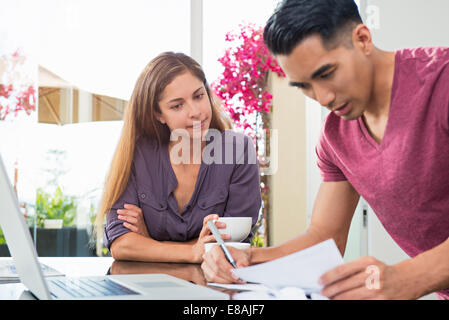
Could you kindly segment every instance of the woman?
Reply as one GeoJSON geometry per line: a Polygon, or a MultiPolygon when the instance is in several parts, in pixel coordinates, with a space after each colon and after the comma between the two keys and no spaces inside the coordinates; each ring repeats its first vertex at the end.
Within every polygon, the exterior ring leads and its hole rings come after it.
{"type": "MultiPolygon", "coordinates": [[[[211,92],[200,65],[184,54],[167,52],[160,55],[150,62],[139,77],[124,115],[124,126],[106,182],[97,222],[97,234],[102,228],[105,214],[107,218],[104,233],[105,244],[115,259],[160,262],[180,262],[201,263],[205,243],[215,241],[205,223],[220,216],[251,216],[253,225],[256,223],[261,203],[257,160],[252,163],[243,163],[232,150],[244,147],[244,156],[254,154],[254,147],[248,137],[228,130],[229,126],[212,99],[211,92]],[[210,142],[208,132],[218,132],[224,139],[214,139],[214,146],[218,143],[222,150],[214,149],[214,160],[222,154],[222,159],[233,159],[232,163],[217,161],[205,163],[203,152],[210,142]]],[[[224,224],[217,223],[217,228],[223,228],[224,224]]]]}

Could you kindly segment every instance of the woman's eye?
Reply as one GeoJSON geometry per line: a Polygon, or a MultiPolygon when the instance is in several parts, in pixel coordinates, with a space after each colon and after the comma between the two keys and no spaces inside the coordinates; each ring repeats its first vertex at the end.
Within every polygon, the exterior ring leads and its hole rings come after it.
{"type": "Polygon", "coordinates": [[[202,93],[195,96],[196,99],[201,99],[204,95],[204,93],[202,93]]]}
{"type": "Polygon", "coordinates": [[[170,108],[176,110],[181,108],[182,105],[180,104],[176,105],[175,105],[170,108]]]}

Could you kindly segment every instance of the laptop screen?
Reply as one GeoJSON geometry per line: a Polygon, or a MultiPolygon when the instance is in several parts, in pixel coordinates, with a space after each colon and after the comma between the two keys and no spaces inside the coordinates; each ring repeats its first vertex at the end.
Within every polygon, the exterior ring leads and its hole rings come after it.
{"type": "Polygon", "coordinates": [[[50,299],[51,297],[37,258],[37,253],[35,248],[24,217],[19,209],[17,197],[11,185],[2,159],[0,154],[0,226],[2,229],[15,266],[22,283],[39,299],[50,299]]]}

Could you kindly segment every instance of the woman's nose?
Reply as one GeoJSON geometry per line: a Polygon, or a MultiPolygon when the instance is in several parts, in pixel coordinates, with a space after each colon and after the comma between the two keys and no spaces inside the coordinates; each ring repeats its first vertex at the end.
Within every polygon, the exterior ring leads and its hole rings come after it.
{"type": "Polygon", "coordinates": [[[189,117],[192,118],[199,118],[199,117],[201,114],[201,110],[199,106],[194,103],[190,103],[192,104],[189,104],[189,117]]]}

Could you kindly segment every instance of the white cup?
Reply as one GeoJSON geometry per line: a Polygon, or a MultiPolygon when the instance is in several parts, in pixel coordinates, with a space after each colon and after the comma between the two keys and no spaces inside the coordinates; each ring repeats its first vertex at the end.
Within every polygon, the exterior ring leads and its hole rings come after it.
{"type": "MultiPolygon", "coordinates": [[[[226,242],[225,245],[228,246],[241,250],[242,250],[250,248],[250,243],[234,242],[226,242]]],[[[212,243],[206,243],[205,246],[205,252],[207,252],[215,245],[219,245],[215,242],[210,242],[212,243]]]]}
{"type": "Polygon", "coordinates": [[[224,222],[226,224],[226,228],[218,228],[219,234],[225,234],[230,235],[230,239],[223,240],[226,242],[239,242],[245,240],[248,236],[250,234],[252,222],[252,217],[221,217],[217,220],[220,222],[224,222]]]}

